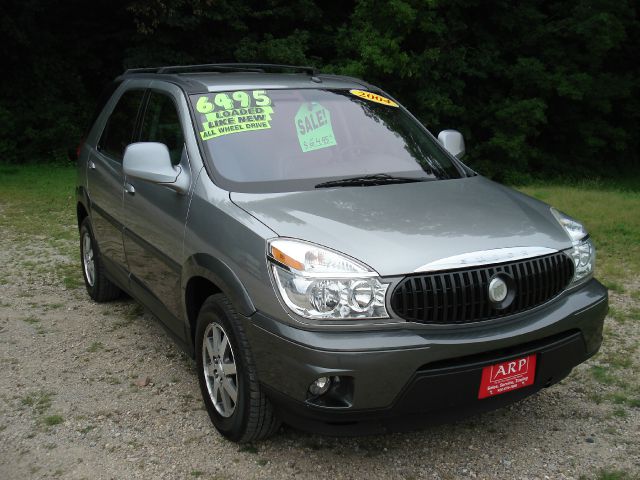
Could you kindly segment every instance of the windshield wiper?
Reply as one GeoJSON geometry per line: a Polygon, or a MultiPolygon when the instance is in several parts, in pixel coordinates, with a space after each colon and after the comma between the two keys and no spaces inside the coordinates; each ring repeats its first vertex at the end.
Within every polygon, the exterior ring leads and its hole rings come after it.
{"type": "Polygon", "coordinates": [[[432,179],[428,178],[402,177],[381,173],[380,174],[376,174],[357,177],[352,177],[341,179],[324,182],[315,185],[315,188],[345,187],[348,186],[370,186],[391,184],[410,183],[428,181],[432,179]]]}

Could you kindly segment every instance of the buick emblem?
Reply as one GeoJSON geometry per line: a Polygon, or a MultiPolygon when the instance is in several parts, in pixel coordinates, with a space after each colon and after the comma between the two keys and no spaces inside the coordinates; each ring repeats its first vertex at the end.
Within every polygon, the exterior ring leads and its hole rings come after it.
{"type": "Polygon", "coordinates": [[[504,301],[508,294],[508,288],[506,283],[503,279],[499,277],[495,277],[490,281],[488,289],[488,295],[490,300],[495,303],[500,303],[504,301]]]}
{"type": "Polygon", "coordinates": [[[507,272],[499,272],[490,279],[487,291],[488,298],[495,309],[505,309],[512,303],[516,295],[516,284],[512,277],[507,272]]]}

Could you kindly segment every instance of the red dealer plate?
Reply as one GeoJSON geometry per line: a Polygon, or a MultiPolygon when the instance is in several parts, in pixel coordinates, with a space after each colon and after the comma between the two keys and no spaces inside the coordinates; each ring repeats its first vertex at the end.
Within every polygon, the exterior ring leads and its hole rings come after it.
{"type": "Polygon", "coordinates": [[[479,399],[490,397],[528,386],[534,383],[536,360],[536,354],[488,366],[483,368],[482,378],[478,395],[479,399]]]}

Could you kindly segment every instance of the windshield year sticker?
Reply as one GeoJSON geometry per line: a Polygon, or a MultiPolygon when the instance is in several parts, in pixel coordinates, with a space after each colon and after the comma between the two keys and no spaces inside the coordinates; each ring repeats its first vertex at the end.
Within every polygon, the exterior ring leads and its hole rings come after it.
{"type": "Polygon", "coordinates": [[[270,99],[264,90],[255,90],[250,92],[240,91],[216,93],[199,97],[196,104],[196,110],[201,114],[203,130],[199,132],[203,141],[229,134],[250,131],[262,130],[271,128],[271,116],[273,112],[270,99]]]}
{"type": "Polygon", "coordinates": [[[331,122],[331,116],[329,111],[317,102],[311,102],[302,104],[294,118],[298,138],[300,146],[303,152],[308,152],[337,145],[334,134],[331,122]]]}
{"type": "Polygon", "coordinates": [[[383,96],[375,94],[371,92],[359,90],[351,89],[350,93],[361,98],[374,102],[393,107],[398,107],[397,103],[383,96]]]}

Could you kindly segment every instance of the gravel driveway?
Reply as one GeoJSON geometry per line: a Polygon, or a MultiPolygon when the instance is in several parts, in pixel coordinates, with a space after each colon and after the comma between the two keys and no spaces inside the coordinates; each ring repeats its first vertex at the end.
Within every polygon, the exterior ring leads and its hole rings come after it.
{"type": "Polygon", "coordinates": [[[409,479],[499,478],[504,479],[617,479],[640,478],[639,321],[634,317],[640,302],[636,296],[611,295],[617,318],[607,318],[605,345],[598,356],[578,368],[560,384],[511,407],[455,424],[432,428],[416,433],[354,438],[334,438],[307,434],[285,427],[273,438],[260,444],[240,447],[223,439],[211,425],[202,404],[192,362],[181,354],[153,317],[131,300],[99,305],[90,301],[83,288],[64,288],[55,273],[56,265],[74,263],[48,246],[46,237],[25,239],[2,230],[0,242],[0,479],[45,478],[169,478],[248,479],[252,478],[409,479]]]}

